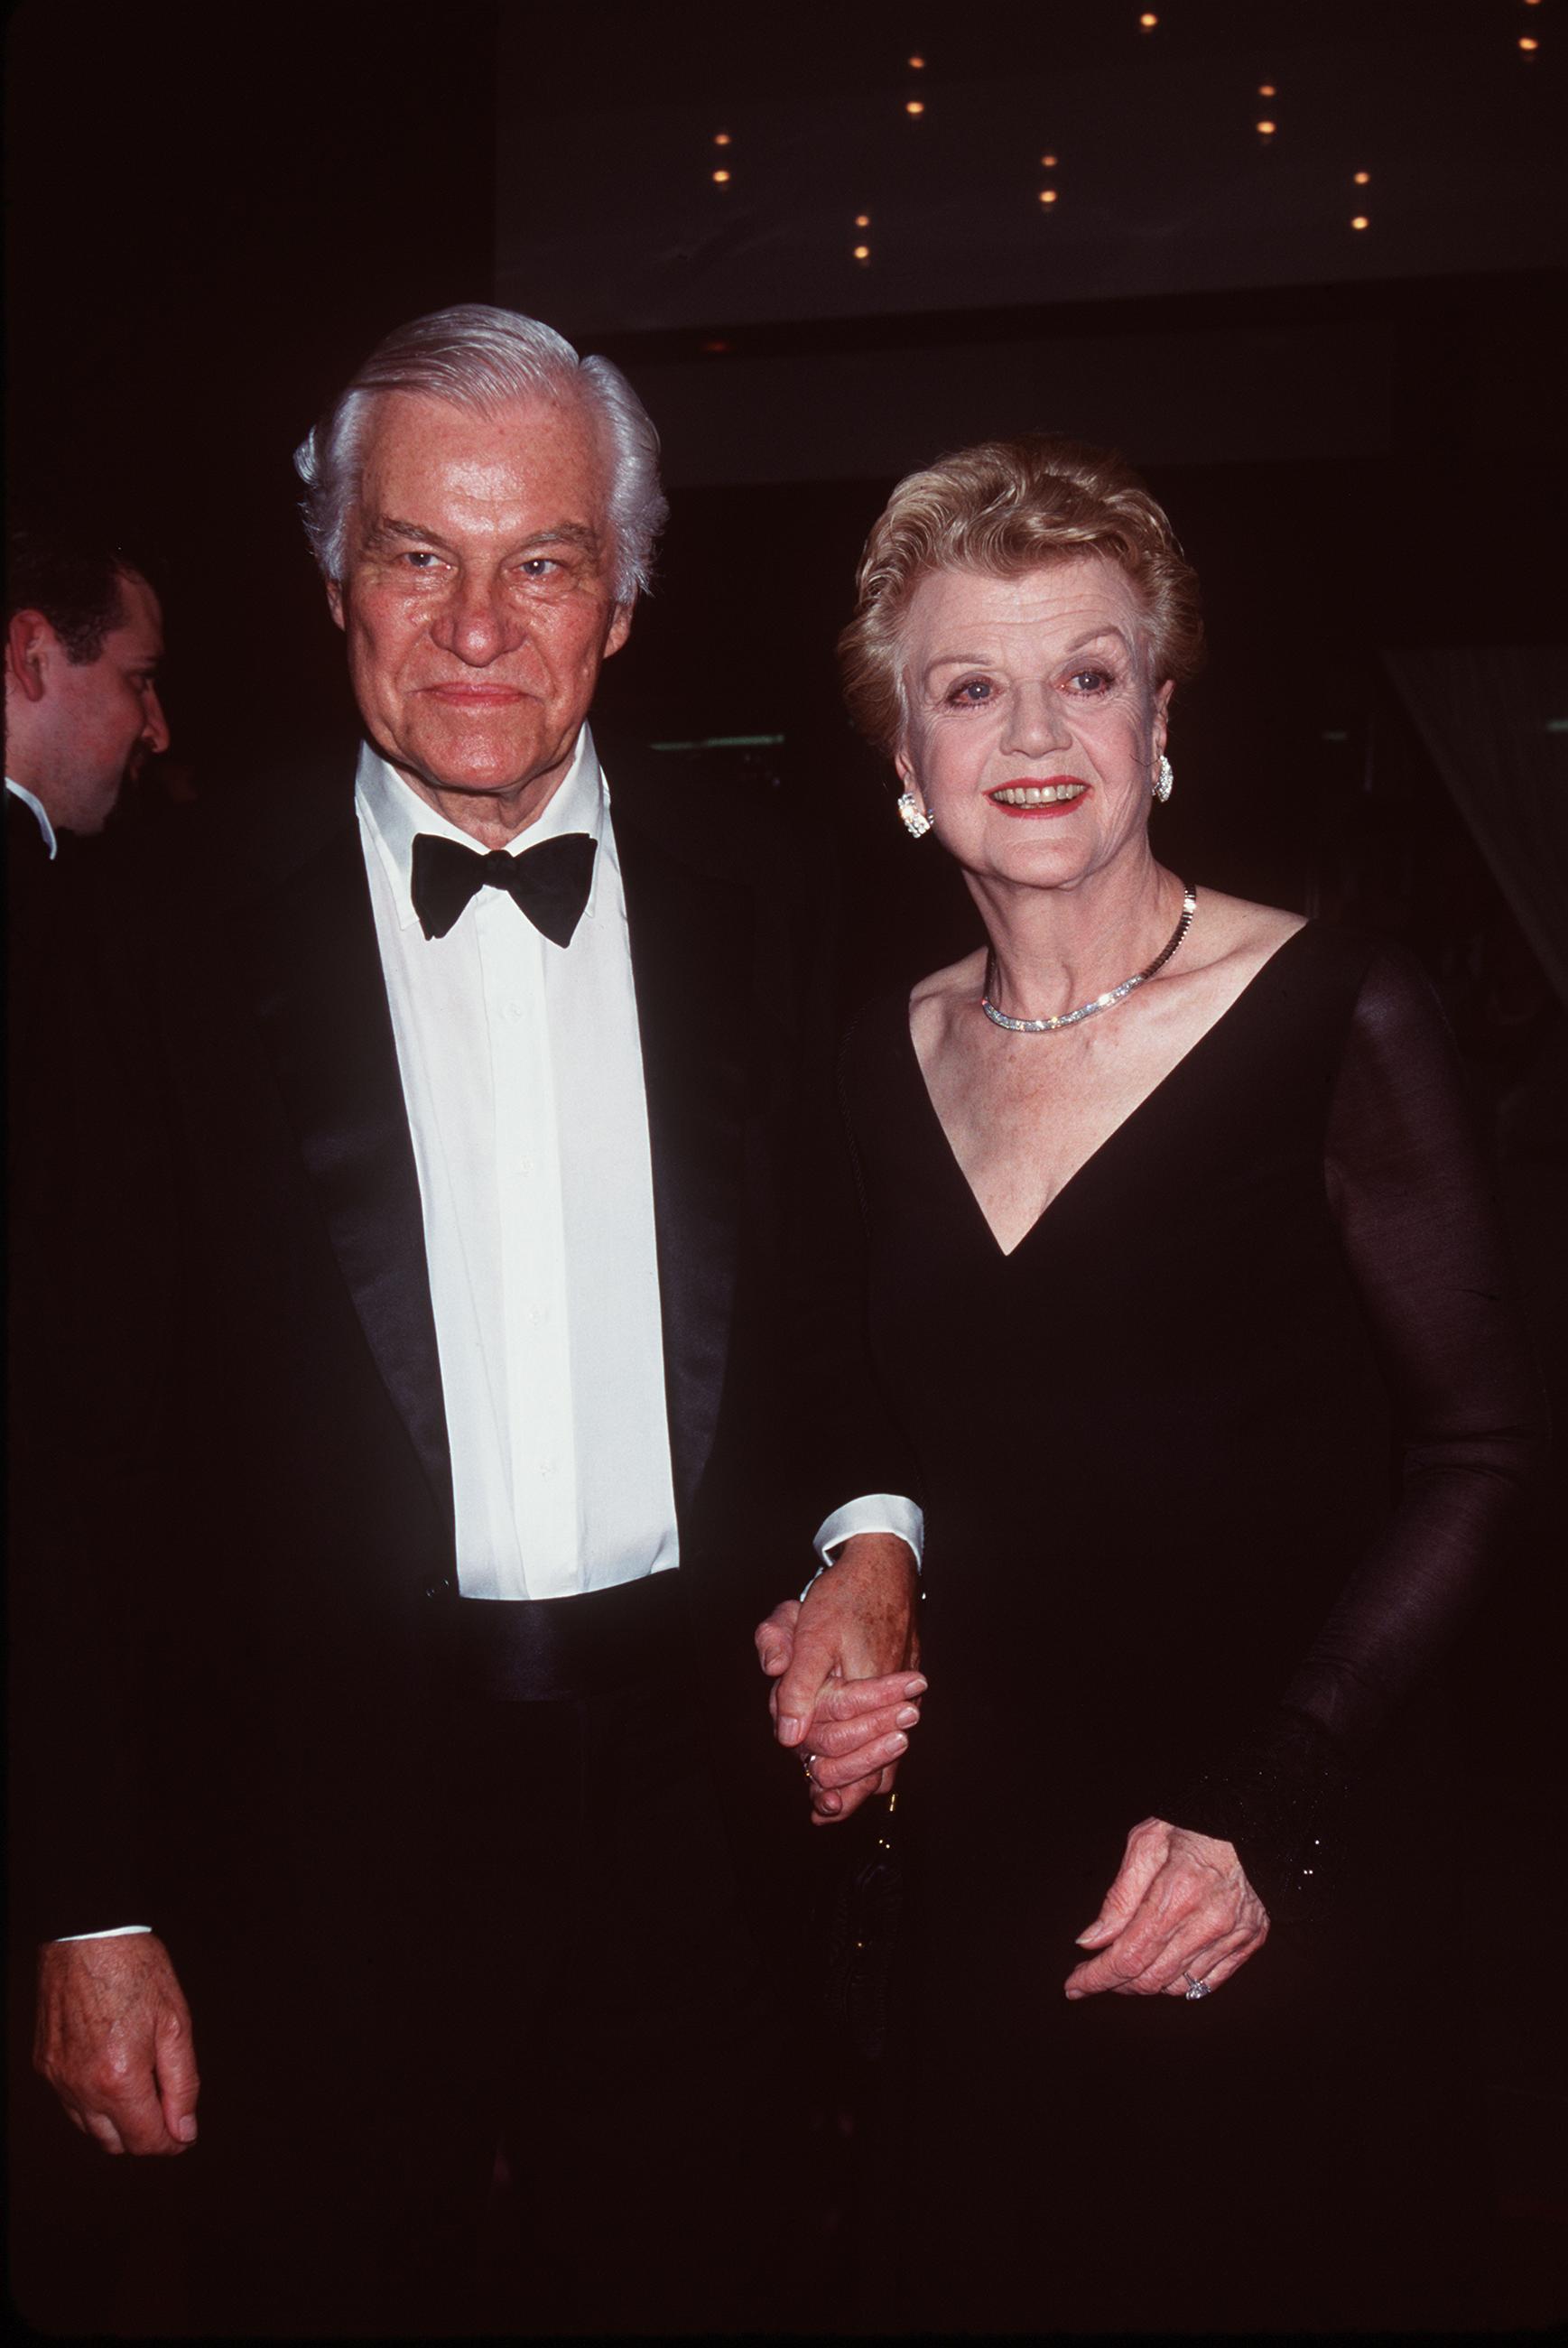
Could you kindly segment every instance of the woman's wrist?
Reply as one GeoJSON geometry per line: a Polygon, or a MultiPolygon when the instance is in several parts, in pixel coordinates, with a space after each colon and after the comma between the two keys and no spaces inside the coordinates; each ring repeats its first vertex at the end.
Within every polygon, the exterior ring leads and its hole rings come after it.
{"type": "Polygon", "coordinates": [[[1233,1756],[1191,1781],[1168,1814],[1175,1824],[1233,1844],[1254,1889],[1275,1923],[1304,1921],[1315,1912],[1331,1889],[1351,1787],[1349,1776],[1328,1735],[1301,1715],[1287,1714],[1233,1756]]]}

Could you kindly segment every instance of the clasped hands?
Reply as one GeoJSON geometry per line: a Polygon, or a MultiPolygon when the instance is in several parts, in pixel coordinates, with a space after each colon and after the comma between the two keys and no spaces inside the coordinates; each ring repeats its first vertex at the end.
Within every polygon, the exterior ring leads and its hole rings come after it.
{"type": "MultiPolygon", "coordinates": [[[[769,1705],[779,1743],[806,1759],[812,1823],[824,1826],[849,1818],[870,1796],[891,1791],[928,1684],[918,1671],[918,1580],[912,1553],[894,1535],[869,1534],[851,1539],[800,1601],[783,1601],[758,1628],[754,1640],[762,1669],[773,1681],[769,1705]]],[[[1095,1920],[1077,1938],[1086,1955],[1066,1978],[1065,1993],[1072,2002],[1101,1993],[1186,1997],[1193,1981],[1218,1989],[1263,1946],[1270,1922],[1232,1844],[1149,1818],[1130,1833],[1120,1866],[1095,1920]]]]}
{"type": "Polygon", "coordinates": [[[801,1599],[783,1601],[757,1629],[754,1641],[762,1670],[774,1681],[769,1703],[779,1743],[805,1761],[813,1825],[826,1825],[846,1818],[872,1795],[891,1791],[927,1684],[918,1669],[918,1572],[907,1543],[888,1533],[852,1536],[801,1599]]]}

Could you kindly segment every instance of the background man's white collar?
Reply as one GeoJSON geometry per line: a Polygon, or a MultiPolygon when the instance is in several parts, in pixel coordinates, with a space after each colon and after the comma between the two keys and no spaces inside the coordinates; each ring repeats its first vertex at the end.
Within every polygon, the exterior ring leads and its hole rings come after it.
{"type": "Polygon", "coordinates": [[[27,789],[6,776],[5,779],[5,789],[26,805],[32,811],[36,820],[50,860],[55,860],[57,854],[57,842],[55,829],[46,810],[39,799],[27,789]]]}

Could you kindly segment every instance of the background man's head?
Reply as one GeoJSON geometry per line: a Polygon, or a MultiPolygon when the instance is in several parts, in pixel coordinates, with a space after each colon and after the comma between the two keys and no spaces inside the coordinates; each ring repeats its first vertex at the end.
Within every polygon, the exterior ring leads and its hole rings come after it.
{"type": "Polygon", "coordinates": [[[170,736],[155,684],[164,644],[158,595],[123,550],[29,528],[12,532],[8,546],[5,664],[6,774],[41,801],[55,829],[89,834],[102,829],[122,788],[150,755],[167,749],[170,736]]]}
{"type": "Polygon", "coordinates": [[[305,484],[304,522],[347,643],[356,697],[371,740],[416,788],[456,821],[516,830],[537,816],[566,769],[603,660],[624,643],[666,510],[657,478],[657,436],[632,390],[610,362],[579,355],[547,326],[502,310],[470,305],[444,311],[397,330],[372,355],[294,458],[305,484]]]}

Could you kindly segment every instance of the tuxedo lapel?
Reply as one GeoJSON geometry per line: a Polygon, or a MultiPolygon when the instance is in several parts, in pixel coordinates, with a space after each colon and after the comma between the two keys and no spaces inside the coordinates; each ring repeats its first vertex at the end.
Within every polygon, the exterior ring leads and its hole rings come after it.
{"type": "Polygon", "coordinates": [[[244,914],[256,1009],[306,1168],[315,1187],[335,1255],[382,1377],[418,1450],[448,1528],[454,1523],[451,1469],[417,1171],[358,831],[346,809],[327,840],[244,914]]]}
{"type": "Polygon", "coordinates": [[[712,1450],[730,1346],[738,1267],[748,1094],[748,996],[754,953],[745,889],[717,888],[625,814],[624,799],[616,796],[615,833],[624,888],[647,1097],[669,1430],[677,1500],[688,1509],[712,1450]]]}

